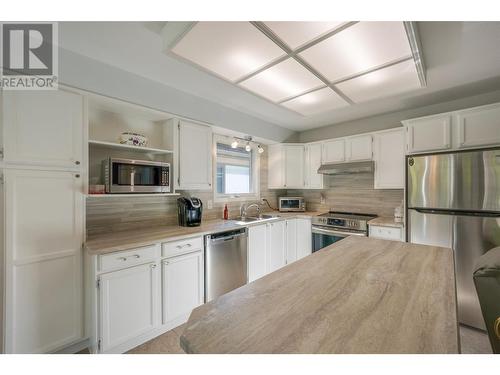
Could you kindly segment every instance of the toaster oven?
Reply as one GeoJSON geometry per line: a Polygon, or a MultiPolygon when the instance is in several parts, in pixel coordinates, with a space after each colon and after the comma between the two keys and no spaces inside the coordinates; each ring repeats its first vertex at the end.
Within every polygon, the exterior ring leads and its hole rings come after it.
{"type": "Polygon", "coordinates": [[[304,197],[279,197],[279,211],[284,212],[302,212],[306,211],[306,206],[304,197]]]}

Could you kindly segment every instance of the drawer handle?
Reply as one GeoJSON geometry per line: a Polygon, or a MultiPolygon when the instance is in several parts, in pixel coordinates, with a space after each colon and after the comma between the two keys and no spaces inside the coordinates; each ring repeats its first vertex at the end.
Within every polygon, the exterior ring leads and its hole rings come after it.
{"type": "Polygon", "coordinates": [[[149,267],[152,269],[156,268],[157,265],[155,264],[153,264],[149,267]]]}
{"type": "Polygon", "coordinates": [[[180,245],[175,246],[179,249],[181,249],[185,247],[190,247],[192,246],[189,242],[188,244],[180,245]]]}
{"type": "Polygon", "coordinates": [[[136,254],[135,255],[131,256],[137,259],[141,258],[140,257],[140,255],[136,254]]]}
{"type": "Polygon", "coordinates": [[[121,258],[117,258],[122,261],[127,261],[127,258],[125,257],[119,257],[121,258]]]}

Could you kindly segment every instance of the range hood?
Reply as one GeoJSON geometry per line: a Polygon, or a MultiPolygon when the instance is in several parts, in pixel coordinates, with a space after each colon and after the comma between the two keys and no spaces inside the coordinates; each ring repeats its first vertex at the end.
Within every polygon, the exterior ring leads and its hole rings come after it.
{"type": "Polygon", "coordinates": [[[361,161],[359,162],[352,162],[332,163],[322,164],[318,170],[318,174],[332,175],[345,174],[368,173],[372,173],[374,169],[374,161],[361,161]]]}

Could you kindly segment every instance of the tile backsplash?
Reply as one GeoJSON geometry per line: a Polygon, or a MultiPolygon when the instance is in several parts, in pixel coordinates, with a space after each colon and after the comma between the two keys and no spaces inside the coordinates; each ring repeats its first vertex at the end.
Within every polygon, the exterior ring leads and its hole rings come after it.
{"type": "Polygon", "coordinates": [[[394,215],[394,208],[400,205],[404,197],[404,189],[374,189],[374,178],[373,174],[365,173],[361,174],[341,175],[325,176],[324,185],[326,189],[320,190],[288,190],[286,195],[293,196],[304,196],[306,199],[306,205],[308,210],[326,212],[330,210],[372,214],[391,217],[394,215]]]}

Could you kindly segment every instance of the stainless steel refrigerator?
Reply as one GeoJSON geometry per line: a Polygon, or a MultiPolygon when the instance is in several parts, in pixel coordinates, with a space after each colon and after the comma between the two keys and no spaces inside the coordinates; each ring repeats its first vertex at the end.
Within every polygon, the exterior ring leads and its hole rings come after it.
{"type": "Polygon", "coordinates": [[[466,151],[407,157],[407,183],[406,194],[408,242],[449,247],[453,249],[455,258],[456,279],[458,306],[458,318],[461,323],[484,330],[485,327],[472,277],[474,264],[477,258],[492,248],[500,246],[500,148],[480,151],[466,151]]]}

